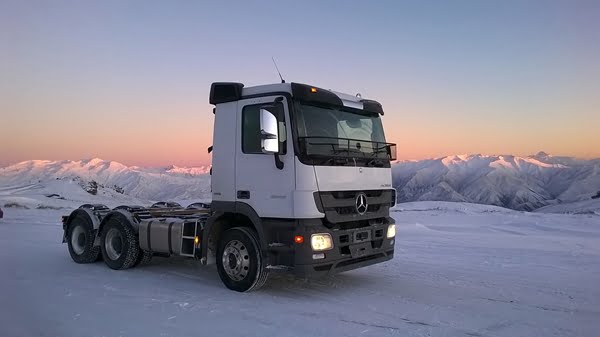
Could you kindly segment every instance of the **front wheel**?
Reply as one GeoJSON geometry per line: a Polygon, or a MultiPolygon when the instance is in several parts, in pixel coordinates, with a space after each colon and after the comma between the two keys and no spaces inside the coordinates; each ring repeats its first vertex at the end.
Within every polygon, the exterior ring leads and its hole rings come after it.
{"type": "Polygon", "coordinates": [[[240,292],[245,292],[260,289],[265,283],[268,276],[268,271],[265,267],[256,233],[253,229],[242,227],[235,227],[224,232],[219,241],[216,260],[218,272],[221,279],[227,288],[240,292]]]}
{"type": "Polygon", "coordinates": [[[139,250],[138,257],[135,263],[134,262],[134,267],[138,266],[139,265],[144,265],[150,263],[151,259],[152,261],[153,253],[150,251],[144,250],[140,248],[139,250]]]}

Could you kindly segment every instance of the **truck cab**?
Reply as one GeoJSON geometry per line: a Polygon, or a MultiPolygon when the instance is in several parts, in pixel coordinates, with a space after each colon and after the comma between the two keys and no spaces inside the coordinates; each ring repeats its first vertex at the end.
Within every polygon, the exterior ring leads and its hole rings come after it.
{"type": "Polygon", "coordinates": [[[280,83],[245,88],[242,83],[212,83],[209,103],[215,104],[212,168],[212,215],[208,222],[207,230],[217,223],[218,230],[210,236],[218,243],[218,234],[229,227],[244,223],[252,227],[258,235],[262,257],[267,268],[292,271],[301,276],[323,275],[361,267],[389,260],[394,255],[395,224],[388,211],[395,203],[395,191],[392,187],[390,162],[396,158],[396,146],[386,142],[381,117],[384,113],[379,102],[299,83],[280,83]]]}
{"type": "Polygon", "coordinates": [[[179,256],[197,259],[202,265],[215,264],[222,282],[230,289],[242,292],[259,289],[265,283],[270,272],[287,271],[303,277],[326,275],[379,263],[392,259],[394,254],[395,224],[388,211],[395,203],[395,191],[392,187],[390,162],[396,159],[396,146],[386,142],[381,120],[383,109],[378,102],[298,83],[282,83],[245,88],[242,83],[212,83],[209,102],[214,105],[214,130],[212,152],[212,201],[210,205],[195,203],[185,208],[173,202],[159,202],[149,207],[121,205],[112,209],[100,204],[84,204],[63,219],[63,243],[67,243],[70,256],[77,263],[92,263],[103,260],[108,267],[119,270],[131,268],[148,262],[155,256],[179,256]]]}

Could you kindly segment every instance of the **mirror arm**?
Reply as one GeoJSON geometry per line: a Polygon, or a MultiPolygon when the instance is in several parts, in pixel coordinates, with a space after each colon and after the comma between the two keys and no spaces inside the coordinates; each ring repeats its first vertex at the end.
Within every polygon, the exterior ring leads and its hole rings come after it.
{"type": "Polygon", "coordinates": [[[275,153],[274,155],[275,163],[275,167],[276,165],[277,169],[282,170],[284,167],[284,163],[282,162],[280,157],[278,153],[275,153]]]}

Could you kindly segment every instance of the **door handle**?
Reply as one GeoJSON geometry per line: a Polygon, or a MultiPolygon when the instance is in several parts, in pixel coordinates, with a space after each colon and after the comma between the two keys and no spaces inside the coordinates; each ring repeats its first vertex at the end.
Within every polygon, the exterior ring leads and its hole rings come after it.
{"type": "Polygon", "coordinates": [[[237,193],[237,198],[240,199],[250,199],[250,191],[246,191],[238,190],[237,193]]]}

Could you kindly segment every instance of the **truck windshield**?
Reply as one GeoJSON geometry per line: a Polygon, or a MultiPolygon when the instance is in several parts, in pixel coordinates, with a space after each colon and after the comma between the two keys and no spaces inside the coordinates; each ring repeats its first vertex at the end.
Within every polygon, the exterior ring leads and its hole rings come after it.
{"type": "Polygon", "coordinates": [[[333,107],[322,107],[298,103],[295,110],[296,114],[296,124],[300,154],[300,159],[310,160],[313,165],[341,165],[389,167],[389,160],[395,160],[395,145],[386,143],[382,123],[378,114],[371,114],[356,109],[333,107]]]}

